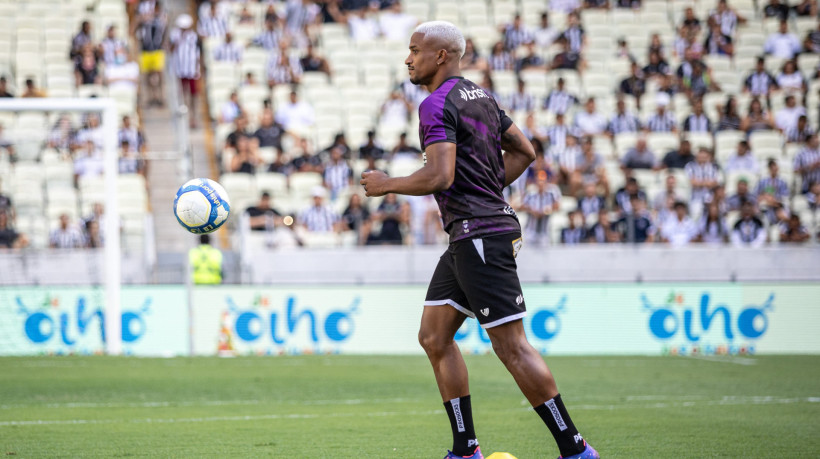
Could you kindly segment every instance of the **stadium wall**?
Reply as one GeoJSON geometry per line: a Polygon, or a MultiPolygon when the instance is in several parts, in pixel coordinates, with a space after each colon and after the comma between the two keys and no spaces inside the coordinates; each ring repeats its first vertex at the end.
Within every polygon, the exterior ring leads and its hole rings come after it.
{"type": "MultiPolygon", "coordinates": [[[[534,346],[544,354],[559,355],[584,354],[682,355],[820,353],[820,338],[815,329],[820,320],[820,285],[814,282],[792,283],[694,283],[540,284],[525,284],[524,293],[529,312],[524,324],[534,346]]],[[[188,316],[186,290],[180,286],[122,287],[123,352],[128,355],[147,356],[200,355],[267,355],[321,353],[370,354],[421,354],[416,335],[426,288],[420,285],[327,286],[322,288],[242,286],[197,287],[192,291],[193,317],[188,316]]],[[[0,355],[95,354],[104,352],[103,312],[106,299],[101,288],[55,287],[0,288],[0,355]]],[[[486,353],[492,350],[487,336],[474,319],[467,320],[456,338],[465,353],[486,353]]]]}

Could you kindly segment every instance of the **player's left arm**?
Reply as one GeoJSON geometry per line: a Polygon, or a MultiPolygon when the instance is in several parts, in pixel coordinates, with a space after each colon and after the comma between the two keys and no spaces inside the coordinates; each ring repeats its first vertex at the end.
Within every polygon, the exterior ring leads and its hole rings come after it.
{"type": "Polygon", "coordinates": [[[448,189],[452,185],[455,175],[456,153],[456,143],[442,141],[428,145],[425,151],[427,159],[426,165],[409,176],[403,177],[390,177],[382,171],[376,170],[363,172],[360,184],[364,186],[367,197],[380,196],[389,193],[395,193],[404,195],[423,196],[448,189]]]}
{"type": "Polygon", "coordinates": [[[504,151],[503,159],[505,170],[505,182],[504,187],[508,186],[526,171],[529,166],[535,159],[535,152],[531,143],[515,124],[511,124],[501,136],[501,146],[504,151]]]}

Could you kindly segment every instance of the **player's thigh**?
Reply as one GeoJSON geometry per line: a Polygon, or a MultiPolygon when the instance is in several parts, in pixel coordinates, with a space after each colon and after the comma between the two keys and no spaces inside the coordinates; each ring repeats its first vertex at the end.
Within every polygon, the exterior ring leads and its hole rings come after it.
{"type": "Polygon", "coordinates": [[[435,307],[424,307],[419,332],[419,340],[422,346],[426,349],[437,349],[449,345],[453,340],[456,333],[466,319],[466,315],[454,308],[445,306],[435,307]]]}

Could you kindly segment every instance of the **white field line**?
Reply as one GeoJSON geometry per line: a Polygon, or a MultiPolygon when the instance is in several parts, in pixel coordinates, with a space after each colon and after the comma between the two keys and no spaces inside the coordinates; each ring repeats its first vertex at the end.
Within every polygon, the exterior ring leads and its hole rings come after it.
{"type": "Polygon", "coordinates": [[[227,406],[260,405],[264,404],[283,405],[321,406],[330,405],[358,405],[366,403],[411,403],[422,402],[418,399],[406,398],[385,398],[381,399],[354,399],[297,401],[281,400],[273,400],[269,401],[259,400],[222,400],[184,401],[180,402],[168,401],[124,402],[108,402],[104,403],[94,402],[74,402],[38,404],[6,404],[0,405],[0,410],[26,408],[141,408],[187,407],[204,406],[227,406]]]}
{"type": "MultiPolygon", "coordinates": [[[[142,418],[120,419],[80,419],[58,420],[32,420],[0,421],[0,427],[19,426],[66,425],[99,424],[146,424],[226,422],[241,422],[245,421],[329,418],[354,418],[401,416],[418,416],[441,415],[441,409],[437,410],[413,411],[383,411],[367,413],[311,413],[223,416],[184,418],[142,418]]],[[[671,396],[664,402],[657,402],[645,404],[576,404],[571,407],[576,410],[613,411],[618,409],[631,408],[654,409],[681,408],[690,408],[696,406],[754,405],[790,404],[805,403],[820,403],[820,397],[804,397],[786,398],[770,396],[725,396],[719,399],[703,400],[683,400],[676,396],[671,396]]],[[[523,409],[500,410],[505,412],[531,411],[530,407],[523,409]]]]}
{"type": "Polygon", "coordinates": [[[685,356],[685,357],[693,359],[721,363],[727,363],[747,366],[756,364],[757,360],[753,358],[732,356],[714,356],[697,355],[693,356],[685,356]]]}

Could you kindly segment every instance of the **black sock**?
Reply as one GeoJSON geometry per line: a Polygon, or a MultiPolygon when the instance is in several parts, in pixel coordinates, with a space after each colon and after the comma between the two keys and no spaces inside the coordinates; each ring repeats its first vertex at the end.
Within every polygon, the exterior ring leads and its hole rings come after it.
{"type": "Polygon", "coordinates": [[[534,407],[535,410],[546,424],[554,437],[562,457],[567,457],[581,453],[585,450],[584,440],[575,427],[561,399],[560,393],[552,399],[543,404],[534,407]]]}
{"type": "Polygon", "coordinates": [[[472,456],[478,446],[473,424],[470,395],[456,398],[444,403],[450,422],[453,434],[453,446],[452,451],[455,455],[462,456],[472,456]]]}

